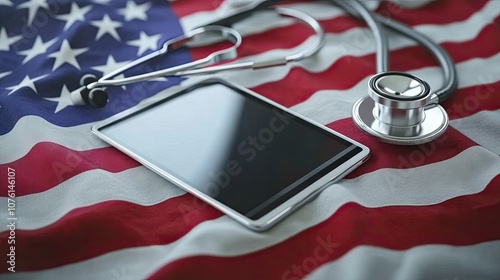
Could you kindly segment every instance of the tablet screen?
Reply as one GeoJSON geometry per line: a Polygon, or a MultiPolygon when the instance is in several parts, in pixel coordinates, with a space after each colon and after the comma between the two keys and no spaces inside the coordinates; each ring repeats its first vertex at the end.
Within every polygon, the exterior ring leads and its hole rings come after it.
{"type": "Polygon", "coordinates": [[[247,93],[220,83],[213,83],[193,88],[162,101],[101,128],[100,132],[138,156],[187,184],[251,219],[258,219],[361,151],[359,147],[327,131],[282,110],[258,98],[247,93]]]}

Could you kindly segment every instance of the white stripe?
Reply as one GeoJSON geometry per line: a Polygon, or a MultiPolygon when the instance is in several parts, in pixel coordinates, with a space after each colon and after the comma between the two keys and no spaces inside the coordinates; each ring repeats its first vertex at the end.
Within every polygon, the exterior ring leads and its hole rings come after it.
{"type": "Polygon", "coordinates": [[[166,264],[177,259],[197,255],[234,256],[247,254],[281,242],[303,230],[319,223],[331,216],[340,206],[352,201],[368,207],[378,207],[392,205],[432,205],[459,196],[481,192],[497,173],[500,166],[500,159],[484,149],[476,146],[468,149],[449,160],[406,170],[396,169],[386,169],[378,170],[351,180],[344,180],[324,190],[317,198],[300,209],[268,232],[256,233],[245,228],[226,216],[201,223],[180,239],[170,244],[123,249],[108,253],[85,261],[32,273],[16,273],[17,277],[44,279],[64,278],[79,279],[105,279],[110,277],[112,270],[126,268],[129,274],[140,278],[144,278],[166,264]],[[446,184],[454,188],[442,188],[441,178],[451,178],[446,184]],[[397,182],[405,183],[398,187],[397,182]],[[476,176],[469,176],[472,172],[476,176]]]}
{"type": "MultiPolygon", "coordinates": [[[[327,34],[325,46],[315,56],[297,63],[292,63],[285,66],[267,68],[259,70],[246,70],[223,73],[216,75],[236,82],[246,87],[253,87],[270,82],[281,80],[286,77],[293,67],[300,67],[311,73],[317,73],[325,71],[330,67],[339,59],[347,55],[356,56],[364,56],[375,52],[376,48],[369,30],[365,28],[352,28],[345,32],[338,34],[327,34]]],[[[422,32],[433,39],[436,43],[451,42],[458,42],[469,41],[476,37],[481,30],[495,19],[500,12],[500,1],[491,1],[479,13],[483,15],[482,17],[473,16],[467,20],[442,26],[436,25],[424,25],[415,27],[417,30],[422,32]],[[456,30],[460,30],[460,35],[456,35],[456,30]]],[[[298,51],[311,44],[314,39],[311,37],[300,45],[291,49],[283,50],[278,49],[274,50],[270,50],[260,54],[245,57],[237,61],[259,61],[280,58],[298,51]]],[[[390,49],[395,50],[416,45],[416,43],[404,37],[393,34],[390,37],[390,49]]]]}
{"type": "Polygon", "coordinates": [[[481,147],[475,146],[467,149],[456,156],[447,160],[418,167],[414,167],[436,152],[435,145],[429,144],[421,147],[416,147],[406,156],[400,155],[393,159],[398,164],[398,168],[386,168],[372,172],[350,180],[342,180],[332,188],[327,189],[330,196],[324,206],[328,207],[328,201],[345,200],[346,197],[351,197],[350,201],[358,203],[366,207],[379,207],[393,205],[433,205],[457,196],[478,193],[497,175],[500,167],[500,158],[481,147]],[[442,178],[448,178],[447,182],[458,189],[453,190],[441,187],[442,178]],[[472,165],[478,172],[475,177],[469,179],[472,165]]]}
{"type": "MultiPolygon", "coordinates": [[[[306,279],[326,279],[333,280],[337,279],[348,280],[374,279],[395,280],[402,279],[406,280],[419,279],[497,279],[500,274],[500,267],[498,263],[500,256],[500,241],[492,241],[468,246],[428,245],[419,246],[403,251],[398,251],[369,246],[360,246],[350,251],[340,259],[322,266],[306,277],[306,279]]],[[[294,279],[294,272],[286,272],[285,279],[294,279]]],[[[295,264],[304,271],[308,264],[295,264]]]]}
{"type": "MultiPolygon", "coordinates": [[[[184,194],[186,192],[142,166],[116,174],[101,170],[91,170],[78,175],[49,190],[40,193],[16,197],[16,202],[23,207],[16,208],[16,214],[19,218],[17,225],[19,229],[33,230],[49,225],[60,219],[72,210],[111,200],[120,200],[146,206],[157,204],[170,198],[184,194]]],[[[0,219],[7,220],[7,211],[0,211],[0,219]]],[[[7,205],[7,197],[0,197],[0,204],[7,205]]]]}
{"type": "MultiPolygon", "coordinates": [[[[368,95],[368,84],[369,76],[361,81],[355,86],[348,90],[321,90],[315,93],[307,100],[297,105],[291,107],[291,109],[322,124],[327,124],[333,121],[345,118],[349,118],[351,115],[352,106],[357,99],[368,95]]],[[[500,65],[500,53],[487,59],[473,59],[460,63],[456,64],[460,89],[478,85],[486,85],[491,84],[500,80],[500,69],[495,70],[491,68],[491,65],[500,65]]],[[[442,74],[440,67],[428,67],[422,69],[407,71],[425,80],[434,88],[441,86],[442,82],[442,74]]],[[[479,100],[480,103],[485,100],[479,100]]]]}
{"type": "Polygon", "coordinates": [[[69,127],[62,127],[52,124],[40,117],[31,116],[25,116],[18,120],[15,126],[9,133],[0,136],[0,146],[4,147],[8,147],[15,143],[14,147],[10,149],[2,149],[2,154],[0,158],[0,164],[2,164],[14,161],[26,155],[37,143],[44,142],[50,142],[58,144],[77,151],[81,151],[96,148],[105,147],[108,145],[100,140],[92,134],[90,129],[93,123],[69,127]]]}
{"type": "Polygon", "coordinates": [[[477,143],[489,150],[496,155],[500,155],[500,109],[493,111],[483,111],[468,117],[450,121],[450,125],[477,143]]]}

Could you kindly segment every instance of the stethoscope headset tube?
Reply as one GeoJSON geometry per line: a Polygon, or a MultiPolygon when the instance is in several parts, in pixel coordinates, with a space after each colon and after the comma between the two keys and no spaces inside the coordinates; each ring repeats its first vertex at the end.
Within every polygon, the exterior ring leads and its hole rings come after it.
{"type": "MultiPolygon", "coordinates": [[[[75,105],[83,105],[88,104],[98,108],[105,106],[108,101],[108,96],[102,87],[112,86],[116,86],[144,81],[160,77],[171,75],[183,70],[206,65],[232,59],[237,57],[237,48],[241,45],[242,39],[240,33],[233,29],[227,27],[214,25],[197,28],[185,34],[167,41],[163,44],[162,48],[145,56],[139,58],[109,73],[98,79],[91,75],[84,75],[80,81],[82,87],[74,91],[70,95],[72,100],[75,105]],[[218,41],[226,40],[232,43],[230,47],[212,53],[201,59],[181,65],[120,79],[113,78],[138,65],[178,49],[188,44],[193,40],[198,41],[200,36],[211,37],[215,35],[220,37],[218,41]]],[[[215,43],[212,39],[209,44],[215,43]]]]}
{"type": "MultiPolygon", "coordinates": [[[[237,57],[237,49],[240,45],[242,40],[241,34],[231,27],[211,24],[193,29],[185,34],[170,40],[164,43],[162,48],[154,52],[133,61],[109,73],[98,79],[92,76],[88,75],[83,76],[80,82],[82,86],[78,89],[71,92],[70,97],[74,105],[83,105],[88,104],[98,108],[105,106],[108,101],[108,96],[104,89],[104,87],[128,84],[166,76],[185,76],[216,73],[224,71],[250,69],[258,69],[283,65],[309,57],[317,53],[324,44],[325,38],[325,34],[320,24],[312,17],[302,12],[292,9],[280,7],[272,8],[278,15],[294,18],[307,25],[314,31],[316,39],[313,43],[307,46],[303,49],[293,54],[280,58],[270,60],[241,62],[211,66],[206,66],[208,65],[233,59],[237,57]],[[189,63],[138,75],[119,79],[113,78],[136,66],[150,60],[171,52],[184,46],[188,46],[193,39],[218,33],[220,41],[225,40],[230,41],[233,45],[228,48],[214,52],[204,58],[189,63]]],[[[206,40],[206,44],[199,44],[204,45],[216,43],[213,39],[206,40]]]]}

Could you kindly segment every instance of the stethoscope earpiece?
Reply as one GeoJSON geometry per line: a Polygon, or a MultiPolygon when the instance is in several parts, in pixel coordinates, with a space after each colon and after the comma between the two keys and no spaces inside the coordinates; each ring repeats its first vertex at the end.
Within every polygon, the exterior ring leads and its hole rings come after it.
{"type": "Polygon", "coordinates": [[[359,100],[353,105],[352,116],[355,124],[364,132],[375,137],[384,142],[401,145],[417,145],[431,141],[442,135],[448,126],[449,121],[445,110],[439,105],[434,103],[430,104],[431,96],[430,86],[422,80],[410,74],[398,72],[386,72],[374,75],[369,81],[369,96],[359,100]]]}
{"type": "Polygon", "coordinates": [[[85,74],[80,80],[80,85],[83,86],[79,89],[74,91],[69,95],[74,105],[90,105],[96,108],[101,108],[105,106],[108,102],[108,94],[101,88],[94,88],[89,90],[88,86],[92,83],[97,82],[97,78],[91,74],[85,74]]]}
{"type": "Polygon", "coordinates": [[[86,86],[92,83],[97,81],[97,77],[95,75],[91,74],[84,74],[80,79],[80,85],[82,86],[86,86]]]}
{"type": "Polygon", "coordinates": [[[96,88],[89,91],[88,96],[88,104],[96,108],[101,108],[105,106],[108,102],[108,96],[107,92],[102,89],[98,88],[96,88]]]}
{"type": "MultiPolygon", "coordinates": [[[[242,41],[242,36],[239,32],[232,28],[220,25],[207,25],[193,29],[185,34],[166,41],[160,49],[139,58],[97,79],[94,75],[84,75],[80,81],[81,87],[70,94],[74,106],[89,104],[100,109],[107,103],[107,95],[102,88],[106,87],[123,85],[137,82],[150,80],[154,78],[168,76],[185,76],[217,73],[222,71],[252,69],[258,69],[283,65],[312,56],[320,50],[325,41],[325,34],[319,22],[307,14],[299,11],[283,7],[274,7],[275,12],[282,16],[294,18],[307,25],[315,32],[316,41],[306,47],[294,53],[278,59],[273,58],[260,61],[243,61],[218,65],[217,63],[237,58],[237,50],[242,41]],[[180,65],[127,77],[117,78],[117,76],[138,65],[176,50],[184,46],[197,47],[213,44],[227,40],[231,45],[225,49],[214,51],[203,58],[180,65]]],[[[268,4],[249,5],[249,1],[246,5],[240,6],[255,9],[267,7],[268,4]]]]}

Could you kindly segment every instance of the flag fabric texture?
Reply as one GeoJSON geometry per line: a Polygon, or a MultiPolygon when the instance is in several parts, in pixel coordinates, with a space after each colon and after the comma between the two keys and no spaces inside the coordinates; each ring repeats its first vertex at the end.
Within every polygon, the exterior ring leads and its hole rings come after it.
{"type": "MultiPolygon", "coordinates": [[[[102,0],[0,0],[0,225],[0,279],[395,279],[500,279],[500,24],[500,1],[437,0],[426,4],[404,5],[406,1],[364,1],[369,9],[407,24],[433,39],[449,52],[458,70],[459,88],[443,105],[450,117],[450,126],[443,136],[427,144],[405,147],[381,143],[358,130],[350,118],[352,103],[367,94],[367,80],[375,71],[375,46],[372,35],[364,23],[345,14],[341,9],[323,1],[286,1],[280,5],[304,11],[318,20],[326,32],[326,44],[316,56],[290,65],[258,70],[234,71],[215,75],[240,84],[297,112],[368,146],[372,153],[370,160],[270,230],[262,233],[253,232],[165,180],[94,136],[89,132],[92,125],[151,98],[156,98],[180,85],[203,77],[185,78],[167,77],[141,83],[108,88],[110,103],[102,109],[72,105],[68,94],[80,86],[79,81],[83,74],[103,75],[132,60],[154,51],[166,41],[202,24],[224,16],[233,8],[226,1],[102,0]]],[[[261,12],[235,26],[244,36],[236,62],[281,57],[305,46],[313,40],[311,29],[288,18],[281,18],[271,12],[261,12]]],[[[391,70],[409,72],[429,82],[432,88],[439,88],[442,78],[441,71],[433,57],[411,40],[390,32],[391,70]]],[[[182,49],[127,72],[123,76],[185,63],[203,57],[220,46],[192,49],[182,49]]]]}

